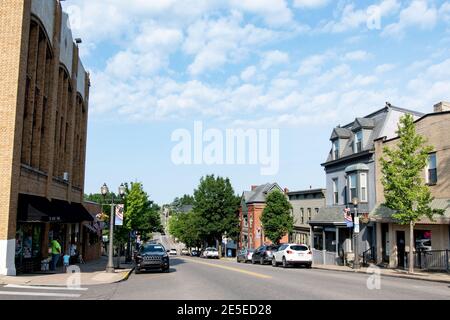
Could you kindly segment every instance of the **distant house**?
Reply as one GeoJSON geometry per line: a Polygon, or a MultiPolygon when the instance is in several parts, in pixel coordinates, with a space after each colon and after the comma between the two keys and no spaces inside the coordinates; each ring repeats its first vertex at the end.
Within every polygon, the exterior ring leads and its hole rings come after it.
{"type": "MultiPolygon", "coordinates": [[[[257,248],[262,245],[271,243],[270,240],[265,237],[263,228],[261,222],[261,216],[266,205],[266,198],[269,193],[275,190],[286,192],[276,183],[267,183],[265,184],[251,187],[251,191],[244,191],[241,198],[241,205],[239,210],[240,226],[240,238],[238,246],[240,249],[245,248],[257,248]]],[[[288,235],[286,234],[281,240],[281,242],[288,242],[288,235]]]]}
{"type": "Polygon", "coordinates": [[[312,245],[310,237],[310,228],[309,221],[315,217],[315,215],[319,212],[320,208],[326,205],[325,199],[326,189],[309,189],[305,190],[288,192],[287,194],[292,207],[292,212],[294,219],[294,230],[289,237],[289,242],[312,245]]]}
{"type": "Polygon", "coordinates": [[[366,116],[357,118],[352,122],[344,126],[338,126],[333,129],[330,139],[331,143],[331,148],[326,161],[322,164],[326,173],[326,206],[322,207],[310,222],[314,248],[334,253],[337,258],[333,263],[341,263],[348,253],[354,253],[352,242],[353,228],[347,226],[344,214],[344,209],[349,209],[349,213],[354,217],[355,209],[361,219],[360,230],[357,237],[359,250],[358,256],[376,245],[376,236],[375,223],[369,221],[368,215],[376,206],[375,148],[374,141],[380,137],[395,138],[399,118],[405,114],[412,114],[416,119],[424,115],[417,112],[393,106],[387,102],[385,107],[366,116]],[[355,199],[358,203],[356,208],[352,203],[355,199]]]}

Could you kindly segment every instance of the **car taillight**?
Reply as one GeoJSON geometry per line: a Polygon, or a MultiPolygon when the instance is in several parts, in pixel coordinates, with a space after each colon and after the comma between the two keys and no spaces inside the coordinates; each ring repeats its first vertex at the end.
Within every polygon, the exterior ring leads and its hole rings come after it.
{"type": "Polygon", "coordinates": [[[289,250],[285,251],[288,253],[286,254],[293,254],[293,251],[289,250]]]}
{"type": "Polygon", "coordinates": [[[307,254],[311,255],[313,253],[310,251],[308,251],[307,254]]]}

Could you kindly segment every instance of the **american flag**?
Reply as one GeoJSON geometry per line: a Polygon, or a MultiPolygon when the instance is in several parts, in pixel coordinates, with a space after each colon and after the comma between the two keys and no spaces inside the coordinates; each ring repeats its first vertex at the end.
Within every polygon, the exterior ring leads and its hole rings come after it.
{"type": "Polygon", "coordinates": [[[353,222],[352,215],[351,217],[350,209],[348,208],[346,208],[342,211],[344,211],[344,217],[347,223],[348,222],[353,222]]]}

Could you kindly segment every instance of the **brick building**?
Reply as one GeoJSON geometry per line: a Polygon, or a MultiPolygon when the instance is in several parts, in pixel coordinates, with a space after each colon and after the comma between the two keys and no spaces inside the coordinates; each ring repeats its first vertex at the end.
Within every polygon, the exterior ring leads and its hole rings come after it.
{"type": "MultiPolygon", "coordinates": [[[[268,183],[263,185],[251,187],[251,191],[244,191],[241,200],[241,205],[239,210],[240,226],[240,237],[238,245],[238,249],[247,248],[251,248],[255,249],[265,244],[271,244],[270,240],[265,237],[263,228],[261,222],[261,216],[266,205],[266,197],[271,191],[276,190],[286,193],[277,183],[268,183]]],[[[289,239],[287,233],[281,240],[280,242],[287,243],[289,239]]]]}
{"type": "MultiPolygon", "coordinates": [[[[426,114],[415,121],[416,132],[426,138],[427,144],[435,148],[429,156],[429,162],[423,176],[430,189],[432,195],[435,199],[431,203],[431,208],[445,210],[443,215],[435,215],[434,221],[424,218],[417,222],[414,228],[415,250],[425,247],[429,250],[439,250],[450,249],[450,102],[440,102],[434,106],[434,112],[426,114]]],[[[377,180],[376,185],[376,198],[378,206],[372,211],[370,218],[377,223],[377,262],[392,267],[406,267],[405,252],[410,252],[409,243],[409,226],[399,225],[392,217],[393,211],[383,205],[384,201],[384,190],[381,180],[382,175],[380,159],[383,155],[383,147],[395,148],[399,141],[399,137],[380,137],[375,143],[375,164],[377,180]]]]}
{"type": "Polygon", "coordinates": [[[0,274],[13,275],[20,271],[27,272],[39,269],[41,259],[48,257],[48,242],[57,235],[62,241],[63,251],[67,251],[71,242],[82,243],[82,221],[92,221],[92,217],[82,204],[84,179],[90,79],[79,58],[78,48],[72,37],[67,14],[63,12],[59,0],[9,0],[0,2],[0,185],[3,189],[0,193],[0,274]]]}

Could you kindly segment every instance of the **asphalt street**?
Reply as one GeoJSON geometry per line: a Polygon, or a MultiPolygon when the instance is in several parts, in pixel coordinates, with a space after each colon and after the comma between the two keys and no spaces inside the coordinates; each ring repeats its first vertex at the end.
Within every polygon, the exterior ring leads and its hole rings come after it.
{"type": "Polygon", "coordinates": [[[114,284],[84,287],[79,290],[70,290],[66,288],[44,287],[37,288],[8,286],[0,288],[0,299],[99,299],[178,300],[182,299],[197,300],[206,300],[213,299],[217,300],[256,299],[268,300],[287,299],[303,300],[316,299],[405,299],[423,300],[430,299],[450,299],[450,284],[389,277],[381,277],[380,289],[369,289],[366,282],[371,275],[324,270],[300,268],[275,268],[270,265],[264,266],[238,263],[230,260],[207,260],[198,257],[171,257],[171,266],[170,273],[151,272],[139,274],[131,274],[128,280],[114,284]]]}

